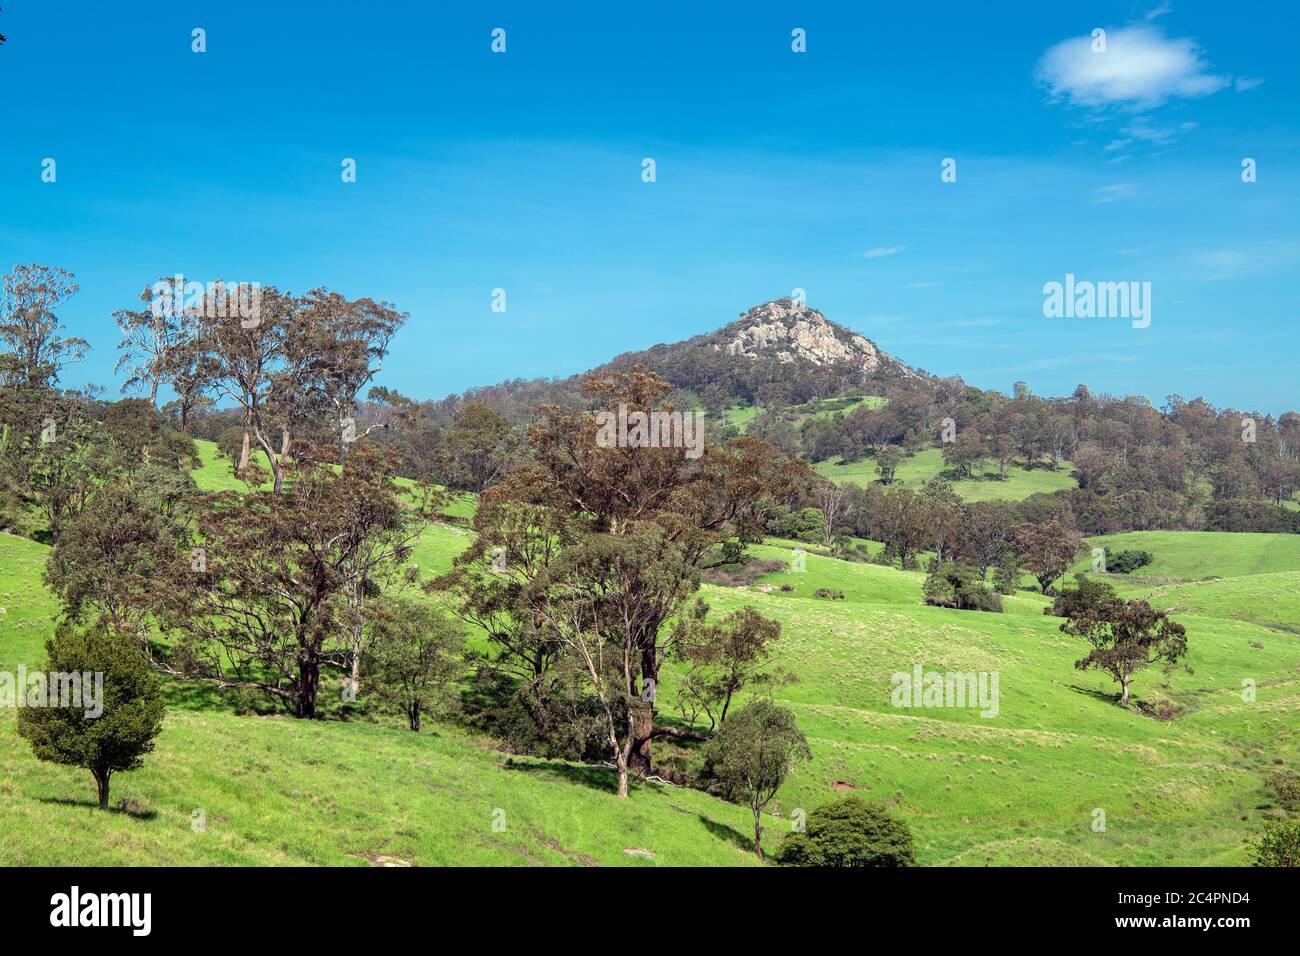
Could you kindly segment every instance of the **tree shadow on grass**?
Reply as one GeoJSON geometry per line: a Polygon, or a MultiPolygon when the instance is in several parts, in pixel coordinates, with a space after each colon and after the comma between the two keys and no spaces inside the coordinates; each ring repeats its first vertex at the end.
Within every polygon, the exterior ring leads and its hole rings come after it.
{"type": "MultiPolygon", "coordinates": [[[[124,815],[133,819],[147,821],[155,820],[159,814],[154,810],[143,810],[132,808],[123,800],[109,807],[106,813],[124,815]]],[[[99,806],[97,801],[67,798],[40,798],[38,802],[69,807],[81,807],[98,810],[99,806]]]]}
{"type": "MultiPolygon", "coordinates": [[[[511,759],[506,762],[506,769],[552,777],[557,780],[584,786],[612,794],[617,792],[617,777],[615,769],[589,765],[579,765],[560,762],[518,762],[511,759]]],[[[697,814],[697,819],[711,835],[726,842],[745,852],[753,852],[753,839],[728,825],[717,821],[703,814],[697,814]]],[[[642,789],[646,783],[631,775],[629,779],[630,794],[642,789]]]]}
{"type": "Polygon", "coordinates": [[[1075,684],[1073,685],[1067,685],[1070,690],[1074,692],[1082,695],[1091,697],[1101,702],[1113,705],[1118,705],[1121,696],[1119,692],[1113,693],[1099,690],[1095,688],[1090,688],[1075,684]]]}
{"type": "Polygon", "coordinates": [[[172,679],[164,682],[164,690],[167,706],[194,711],[218,711],[231,712],[234,705],[231,694],[212,684],[195,680],[172,679]]]}
{"type": "MultiPolygon", "coordinates": [[[[617,775],[615,769],[597,766],[570,764],[556,761],[548,762],[521,762],[509,759],[505,765],[506,769],[527,773],[546,776],[610,793],[617,793],[617,775]]],[[[640,789],[644,783],[633,776],[629,776],[629,792],[640,789]]]]}
{"type": "Polygon", "coordinates": [[[708,832],[718,838],[731,843],[740,849],[749,852],[753,852],[753,839],[741,833],[732,827],[714,820],[700,813],[698,818],[708,832]]]}

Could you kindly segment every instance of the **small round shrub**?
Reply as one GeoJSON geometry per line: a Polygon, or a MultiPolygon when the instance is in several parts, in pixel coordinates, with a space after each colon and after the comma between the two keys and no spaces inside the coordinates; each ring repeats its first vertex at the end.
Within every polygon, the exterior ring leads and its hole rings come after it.
{"type": "Polygon", "coordinates": [[[856,796],[849,796],[820,806],[808,814],[804,831],[791,834],[783,842],[777,855],[778,863],[794,866],[849,867],[904,867],[916,865],[913,840],[908,826],[882,809],[856,796]]]}
{"type": "Polygon", "coordinates": [[[1254,865],[1261,867],[1300,867],[1300,819],[1289,821],[1272,821],[1266,824],[1260,839],[1254,846],[1254,865]]]}
{"type": "Polygon", "coordinates": [[[1150,552],[1142,550],[1123,550],[1112,553],[1108,553],[1106,557],[1106,570],[1111,573],[1126,574],[1152,563],[1154,557],[1150,552]]]}

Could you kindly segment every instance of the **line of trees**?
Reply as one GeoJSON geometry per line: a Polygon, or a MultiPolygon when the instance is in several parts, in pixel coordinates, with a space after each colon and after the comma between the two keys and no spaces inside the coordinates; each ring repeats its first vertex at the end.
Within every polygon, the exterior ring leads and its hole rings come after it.
{"type": "Polygon", "coordinates": [[[789,408],[768,408],[749,424],[747,431],[812,460],[874,458],[881,483],[890,485],[902,457],[930,447],[941,450],[949,478],[1005,480],[1011,467],[1057,471],[1070,466],[1079,488],[1050,496],[1073,515],[1073,523],[1088,534],[1150,529],[1300,531],[1300,521],[1284,506],[1300,489],[1300,414],[1291,411],[1278,416],[1213,406],[1203,399],[1172,395],[1159,410],[1143,397],[1094,395],[1082,384],[1067,398],[1035,397],[1023,383],[1017,383],[1011,396],[968,387],[958,379],[911,378],[881,381],[877,393],[888,399],[882,408],[863,403],[849,411],[797,421],[789,408]]]}

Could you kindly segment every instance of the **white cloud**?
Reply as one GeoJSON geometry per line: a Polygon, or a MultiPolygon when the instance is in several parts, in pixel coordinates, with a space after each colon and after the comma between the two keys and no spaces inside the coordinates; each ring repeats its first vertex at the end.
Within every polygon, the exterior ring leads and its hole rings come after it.
{"type": "Polygon", "coordinates": [[[1134,123],[1121,129],[1121,136],[1111,141],[1102,149],[1107,153],[1126,149],[1136,142],[1154,146],[1165,146],[1174,143],[1180,134],[1186,133],[1197,128],[1198,124],[1190,121],[1170,126],[1153,126],[1140,119],[1134,123]]]}
{"type": "Polygon", "coordinates": [[[1048,87],[1053,97],[1087,107],[1119,105],[1136,110],[1151,109],[1171,98],[1197,98],[1215,93],[1229,84],[1232,78],[1209,73],[1196,42],[1190,38],[1169,38],[1157,27],[1142,24],[1107,31],[1104,52],[1094,52],[1092,38],[1088,36],[1066,40],[1048,49],[1037,66],[1036,79],[1048,87]]]}
{"type": "Polygon", "coordinates": [[[869,259],[880,258],[893,255],[904,250],[905,246],[895,246],[893,247],[876,247],[868,250],[864,253],[864,257],[869,259]]]}
{"type": "Polygon", "coordinates": [[[1156,145],[1165,145],[1174,141],[1178,134],[1189,132],[1197,127],[1197,123],[1188,121],[1181,123],[1176,126],[1151,126],[1142,120],[1122,129],[1121,132],[1139,140],[1156,145]]]}
{"type": "Polygon", "coordinates": [[[1263,79],[1258,78],[1238,77],[1235,81],[1234,87],[1236,92],[1244,92],[1255,88],[1264,83],[1263,79]]]}

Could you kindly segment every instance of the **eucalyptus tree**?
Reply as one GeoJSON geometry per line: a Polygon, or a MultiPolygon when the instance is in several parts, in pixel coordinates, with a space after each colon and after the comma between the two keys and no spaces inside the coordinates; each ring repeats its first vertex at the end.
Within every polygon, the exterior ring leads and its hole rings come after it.
{"type": "Polygon", "coordinates": [[[156,664],[166,672],[223,686],[256,690],[283,702],[297,718],[317,717],[323,668],[346,672],[353,658],[351,615],[347,596],[362,573],[374,574],[375,564],[359,557],[376,540],[388,542],[372,559],[400,565],[409,557],[413,515],[393,481],[388,460],[368,445],[365,452],[354,452],[340,471],[323,462],[303,468],[284,492],[254,491],[243,496],[230,491],[206,497],[195,527],[207,557],[199,568],[182,556],[168,568],[166,586],[159,589],[158,617],[171,637],[167,657],[156,664]]]}
{"type": "MultiPolygon", "coordinates": [[[[681,557],[682,581],[664,571],[664,561],[623,563],[627,577],[618,583],[629,621],[632,653],[621,700],[630,701],[632,745],[627,759],[630,769],[642,776],[652,773],[652,742],[656,737],[684,735],[673,727],[654,725],[654,696],[667,645],[660,635],[663,623],[681,610],[699,585],[694,570],[707,550],[726,539],[758,540],[767,517],[778,504],[791,504],[812,481],[806,463],[779,454],[771,445],[752,437],[733,438],[723,445],[702,441],[697,458],[683,441],[613,443],[603,440],[598,414],[550,404],[541,408],[528,436],[535,460],[514,470],[489,491],[494,500],[552,509],[565,519],[548,522],[575,536],[575,549],[590,535],[645,535],[657,528],[681,557]]],[[[591,373],[581,383],[586,396],[603,407],[606,424],[615,416],[672,415],[675,410],[663,400],[671,385],[638,365],[626,373],[591,373]]],[[[536,628],[537,634],[555,636],[553,628],[536,628]]],[[[487,587],[509,588],[509,581],[503,579],[487,587]]],[[[611,706],[620,698],[606,697],[611,706]]]]}
{"type": "Polygon", "coordinates": [[[172,351],[182,339],[184,315],[183,304],[176,301],[177,286],[183,289],[184,277],[162,278],[142,291],[139,297],[146,307],[139,309],[118,309],[112,316],[122,335],[118,348],[120,353],[115,366],[115,372],[126,371],[129,375],[121,387],[124,394],[147,388],[150,403],[156,407],[160,384],[166,379],[172,351]]]}
{"type": "Polygon", "coordinates": [[[400,312],[390,303],[365,297],[351,300],[336,292],[317,287],[299,299],[299,308],[304,317],[299,328],[302,334],[309,335],[317,350],[310,363],[310,386],[315,398],[332,407],[338,426],[340,457],[346,456],[351,441],[358,435],[363,436],[376,425],[363,425],[358,432],[355,420],[360,393],[380,372],[393,338],[407,320],[407,313],[400,312]]]}
{"type": "Polygon", "coordinates": [[[43,390],[56,384],[63,368],[80,360],[91,347],[83,338],[63,336],[64,327],[56,311],[79,290],[72,273],[57,267],[30,264],[16,266],[4,277],[0,291],[0,384],[43,390]]]}
{"type": "Polygon", "coordinates": [[[205,294],[203,306],[194,312],[204,353],[212,372],[212,386],[216,392],[234,401],[242,411],[245,434],[238,467],[241,472],[248,466],[252,440],[264,452],[272,471],[276,493],[284,487],[284,459],[272,443],[272,434],[267,413],[274,373],[279,369],[284,353],[286,339],[297,305],[293,297],[271,286],[261,288],[258,315],[252,318],[231,315],[220,292],[205,294]]]}

